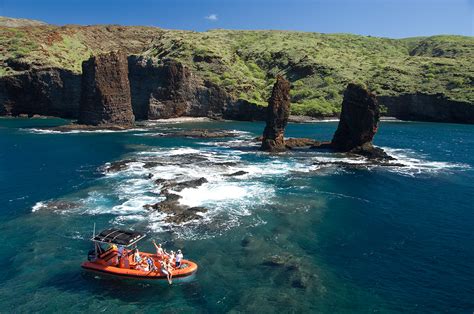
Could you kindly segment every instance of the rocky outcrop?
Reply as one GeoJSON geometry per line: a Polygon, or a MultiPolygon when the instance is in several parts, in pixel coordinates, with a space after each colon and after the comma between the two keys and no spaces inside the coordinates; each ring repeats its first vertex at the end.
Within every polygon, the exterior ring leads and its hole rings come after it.
{"type": "Polygon", "coordinates": [[[83,62],[82,67],[83,74],[82,81],[81,98],[78,123],[83,124],[104,126],[109,125],[132,126],[135,120],[133,113],[131,102],[130,87],[128,76],[128,64],[126,56],[122,53],[118,52],[111,52],[92,57],[88,60],[83,62]]]}
{"type": "Polygon", "coordinates": [[[474,124],[474,106],[472,103],[452,100],[441,94],[435,94],[415,93],[413,94],[405,94],[398,96],[382,96],[378,97],[379,101],[388,111],[384,114],[403,120],[438,122],[463,123],[474,124]]]}
{"type": "Polygon", "coordinates": [[[372,141],[377,131],[380,117],[380,109],[375,95],[371,93],[361,85],[351,83],[347,87],[344,96],[339,124],[331,142],[330,147],[335,150],[341,152],[347,152],[375,159],[392,159],[383,150],[372,145],[372,141]]]}
{"type": "Polygon", "coordinates": [[[339,124],[332,140],[332,145],[336,150],[346,152],[367,143],[371,142],[377,131],[380,117],[380,110],[375,95],[366,90],[364,87],[352,83],[347,86],[344,96],[339,124]]]}
{"type": "Polygon", "coordinates": [[[26,115],[31,116],[35,115],[54,116],[66,118],[77,118],[78,114],[81,85],[81,76],[66,70],[55,68],[47,68],[31,70],[14,76],[5,76],[0,78],[0,115],[8,115],[13,116],[26,115]]]}
{"type": "Polygon", "coordinates": [[[288,122],[290,110],[290,83],[285,79],[279,75],[273,88],[271,97],[269,99],[267,111],[266,124],[263,134],[263,138],[261,148],[261,150],[270,151],[284,151],[285,149],[284,130],[288,122]]]}

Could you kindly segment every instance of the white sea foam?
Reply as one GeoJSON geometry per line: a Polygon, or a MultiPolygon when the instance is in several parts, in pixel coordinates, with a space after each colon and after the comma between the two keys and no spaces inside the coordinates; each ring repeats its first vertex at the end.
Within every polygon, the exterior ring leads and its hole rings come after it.
{"type": "Polygon", "coordinates": [[[128,132],[147,131],[147,129],[139,128],[128,129],[122,130],[110,130],[106,129],[94,130],[73,130],[61,131],[49,129],[29,128],[24,128],[20,130],[30,133],[39,134],[69,134],[90,133],[96,134],[105,133],[123,133],[128,132]]]}
{"type": "MultiPolygon", "coordinates": [[[[410,150],[383,148],[391,155],[398,159],[392,163],[401,163],[405,167],[377,167],[364,157],[351,157],[340,154],[323,153],[315,151],[294,152],[273,157],[267,154],[250,150],[239,150],[238,146],[249,145],[252,135],[242,131],[236,139],[203,142],[201,148],[182,147],[166,148],[157,147],[149,150],[136,152],[127,157],[131,160],[123,170],[112,173],[106,173],[104,177],[106,189],[92,191],[83,203],[82,213],[93,215],[109,214],[114,216],[112,223],[127,225],[136,222],[146,224],[149,229],[158,232],[172,230],[180,237],[192,238],[213,236],[211,231],[203,231],[205,224],[212,224],[214,234],[237,226],[243,222],[259,224],[266,222],[254,215],[257,209],[272,203],[275,198],[274,178],[284,178],[295,173],[310,175],[314,171],[325,169],[324,174],[333,174],[341,171],[337,168],[330,165],[341,162],[350,165],[366,165],[372,171],[393,171],[401,174],[415,175],[419,173],[431,173],[444,170],[464,170],[469,165],[432,161],[428,157],[410,150]],[[196,188],[187,188],[180,191],[170,191],[181,196],[180,203],[189,207],[202,206],[209,210],[202,214],[202,220],[189,222],[183,226],[174,226],[165,222],[167,214],[157,211],[151,212],[143,206],[157,203],[165,198],[160,194],[162,186],[155,184],[153,180],[160,179],[183,181],[194,180],[203,177],[208,182],[196,188]],[[245,171],[242,176],[226,176],[238,171],[245,171]],[[252,161],[245,161],[249,154],[252,161]]],[[[31,210],[36,211],[46,207],[45,203],[39,201],[31,210]]],[[[341,197],[334,193],[333,197],[341,197]]]]}
{"type": "Polygon", "coordinates": [[[37,202],[32,208],[32,212],[36,212],[42,209],[46,208],[46,204],[43,202],[37,202]]]}
{"type": "Polygon", "coordinates": [[[470,169],[469,164],[445,162],[441,161],[434,161],[428,160],[428,157],[426,156],[408,149],[397,149],[384,147],[383,149],[392,157],[397,159],[389,162],[389,163],[396,164],[398,163],[403,165],[403,167],[395,167],[397,172],[404,174],[414,175],[424,173],[436,173],[444,171],[451,171],[455,170],[460,171],[470,169]]]}

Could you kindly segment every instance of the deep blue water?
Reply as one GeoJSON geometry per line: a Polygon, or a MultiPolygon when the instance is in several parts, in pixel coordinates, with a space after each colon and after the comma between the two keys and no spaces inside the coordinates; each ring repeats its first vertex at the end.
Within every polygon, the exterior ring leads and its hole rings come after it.
{"type": "MultiPolygon", "coordinates": [[[[364,161],[322,152],[299,150],[276,156],[259,152],[251,140],[263,131],[263,123],[217,122],[156,123],[127,132],[58,134],[40,129],[67,122],[59,119],[0,119],[0,237],[4,253],[0,263],[0,311],[31,312],[79,311],[154,312],[222,312],[233,311],[256,312],[440,312],[473,313],[474,304],[474,126],[466,125],[402,122],[383,122],[375,140],[406,167],[349,167],[322,165],[324,161],[337,160],[359,165],[364,161]],[[163,242],[167,248],[183,248],[185,256],[198,262],[200,269],[191,281],[171,285],[124,281],[87,274],[79,267],[89,248],[93,222],[101,229],[112,225],[138,229],[163,242]],[[183,190],[182,202],[191,206],[204,206],[210,210],[202,220],[183,226],[170,226],[164,222],[165,216],[144,210],[142,205],[160,200],[156,185],[146,177],[150,173],[156,178],[184,180],[204,176],[210,182],[197,189],[183,190]],[[236,139],[191,139],[161,137],[157,135],[187,128],[214,128],[240,131],[236,139]],[[104,175],[103,168],[108,162],[130,158],[129,168],[118,173],[104,175]],[[67,209],[52,210],[48,205],[58,201],[74,205],[67,209]],[[223,175],[244,169],[249,174],[239,177],[228,177],[223,175]],[[144,161],[160,161],[156,167],[144,169],[144,161]],[[282,266],[269,266],[274,259],[284,260],[282,266]]],[[[337,122],[290,124],[286,135],[330,140],[337,122]]],[[[142,250],[152,250],[148,239],[142,243],[142,250]]]]}

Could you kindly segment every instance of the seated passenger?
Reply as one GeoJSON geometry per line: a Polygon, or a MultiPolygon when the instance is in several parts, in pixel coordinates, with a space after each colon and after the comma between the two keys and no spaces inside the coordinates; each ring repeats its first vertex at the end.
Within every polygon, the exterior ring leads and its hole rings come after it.
{"type": "Polygon", "coordinates": [[[148,266],[150,272],[151,271],[156,271],[157,269],[157,267],[156,267],[152,258],[148,256],[147,258],[146,256],[146,262],[148,266]]]}
{"type": "Polygon", "coordinates": [[[142,258],[139,253],[138,249],[135,249],[134,254],[134,261],[135,263],[140,264],[142,262],[142,258]]]}

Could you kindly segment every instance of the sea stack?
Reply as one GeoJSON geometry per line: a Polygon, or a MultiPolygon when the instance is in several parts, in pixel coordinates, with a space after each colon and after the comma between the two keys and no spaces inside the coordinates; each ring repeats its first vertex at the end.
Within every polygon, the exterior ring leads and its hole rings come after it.
{"type": "Polygon", "coordinates": [[[290,111],[290,83],[280,75],[278,75],[270,97],[268,103],[266,119],[266,126],[264,130],[263,135],[261,150],[273,152],[283,151],[286,150],[284,135],[284,130],[288,122],[290,111]]]}
{"type": "Polygon", "coordinates": [[[112,52],[90,57],[91,58],[82,63],[82,78],[80,108],[78,124],[83,124],[97,126],[106,126],[129,127],[133,125],[135,120],[131,103],[131,99],[130,86],[128,76],[128,63],[126,55],[120,52],[112,52]]]}
{"type": "Polygon", "coordinates": [[[339,124],[331,143],[331,147],[337,151],[342,152],[348,152],[366,156],[370,158],[391,159],[383,150],[372,145],[372,141],[377,131],[380,117],[380,109],[375,95],[362,86],[357,84],[350,83],[345,91],[344,96],[339,124]]]}

